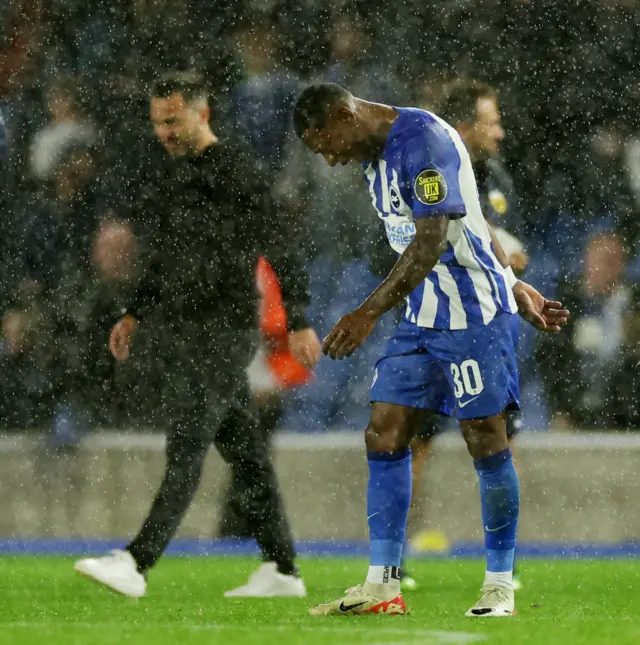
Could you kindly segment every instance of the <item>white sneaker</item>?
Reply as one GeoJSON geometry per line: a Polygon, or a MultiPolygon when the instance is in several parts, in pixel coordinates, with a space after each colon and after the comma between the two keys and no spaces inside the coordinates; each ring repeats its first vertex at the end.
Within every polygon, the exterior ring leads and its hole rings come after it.
{"type": "Polygon", "coordinates": [[[513,588],[509,588],[499,585],[484,585],[482,589],[482,595],[480,600],[471,608],[464,614],[469,617],[510,617],[516,614],[513,588]]]}
{"type": "Polygon", "coordinates": [[[117,592],[130,597],[137,598],[144,596],[146,592],[146,579],[137,569],[136,563],[133,557],[127,550],[113,550],[110,554],[99,558],[90,558],[77,561],[74,567],[76,571],[83,575],[103,584],[117,592]]]}
{"type": "Polygon", "coordinates": [[[284,575],[277,571],[277,564],[274,562],[266,562],[259,567],[250,577],[247,584],[224,593],[224,597],[251,597],[256,598],[279,597],[305,597],[307,593],[305,585],[302,579],[293,575],[284,575]]]}

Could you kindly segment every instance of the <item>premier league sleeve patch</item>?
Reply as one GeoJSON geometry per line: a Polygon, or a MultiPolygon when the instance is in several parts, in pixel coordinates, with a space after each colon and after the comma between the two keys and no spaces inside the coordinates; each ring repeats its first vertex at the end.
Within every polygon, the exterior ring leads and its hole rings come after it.
{"type": "Polygon", "coordinates": [[[442,174],[434,169],[425,169],[418,174],[414,183],[414,193],[417,200],[421,203],[427,205],[435,205],[439,204],[445,200],[448,191],[447,184],[442,174]]]}

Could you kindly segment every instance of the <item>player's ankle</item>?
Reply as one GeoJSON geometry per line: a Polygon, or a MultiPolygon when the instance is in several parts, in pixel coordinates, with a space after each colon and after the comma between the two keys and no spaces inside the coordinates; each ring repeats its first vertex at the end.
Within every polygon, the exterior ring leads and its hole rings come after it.
{"type": "Polygon", "coordinates": [[[486,571],[485,574],[484,585],[495,585],[502,586],[508,588],[513,588],[513,571],[496,572],[486,571]]]}
{"type": "Polygon", "coordinates": [[[365,583],[363,586],[363,590],[373,596],[385,600],[391,600],[400,594],[400,568],[395,566],[370,566],[365,583]]]}

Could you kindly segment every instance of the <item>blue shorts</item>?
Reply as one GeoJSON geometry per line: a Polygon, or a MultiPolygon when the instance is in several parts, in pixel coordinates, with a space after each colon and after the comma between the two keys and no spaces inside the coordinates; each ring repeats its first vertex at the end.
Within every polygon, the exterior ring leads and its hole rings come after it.
{"type": "Polygon", "coordinates": [[[384,356],[377,362],[371,393],[371,402],[381,402],[434,411],[447,416],[455,415],[460,419],[483,418],[497,414],[508,408],[519,408],[519,384],[514,333],[514,315],[503,313],[486,326],[453,331],[422,328],[405,320],[401,321],[387,344],[384,356]]]}

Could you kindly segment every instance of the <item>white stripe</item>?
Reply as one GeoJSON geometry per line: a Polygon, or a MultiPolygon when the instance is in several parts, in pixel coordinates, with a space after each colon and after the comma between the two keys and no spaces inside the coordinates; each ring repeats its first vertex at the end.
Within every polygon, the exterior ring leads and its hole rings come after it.
{"type": "Polygon", "coordinates": [[[375,191],[375,185],[376,173],[371,163],[365,170],[365,175],[368,183],[369,191],[374,209],[378,212],[377,205],[377,199],[375,191]]]}
{"type": "Polygon", "coordinates": [[[477,295],[484,324],[489,324],[494,318],[497,312],[497,307],[492,297],[491,284],[483,270],[481,268],[475,256],[468,236],[465,234],[463,238],[464,242],[454,247],[454,253],[459,264],[466,268],[469,276],[474,286],[477,295]]]}
{"type": "Polygon", "coordinates": [[[387,162],[383,159],[379,159],[379,170],[381,182],[382,208],[383,213],[391,213],[389,190],[388,180],[387,173],[387,162]]]}
{"type": "Polygon", "coordinates": [[[438,299],[435,293],[435,289],[433,284],[430,280],[425,279],[424,284],[424,288],[422,300],[418,314],[417,321],[418,326],[423,327],[432,328],[434,324],[437,312],[438,303],[438,299]]]}
{"type": "MultiPolygon", "coordinates": [[[[435,643],[457,645],[480,642],[486,639],[485,635],[451,631],[389,628],[379,625],[375,627],[346,627],[294,625],[288,623],[272,625],[260,625],[259,630],[285,634],[302,631],[314,633],[318,632],[338,634],[365,635],[371,634],[376,636],[387,635],[399,636],[402,640],[391,641],[408,645],[415,643],[435,643]],[[404,640],[405,638],[414,639],[421,636],[420,640],[404,640]]],[[[58,620],[44,620],[42,621],[27,621],[9,622],[1,624],[4,629],[19,630],[86,630],[99,631],[112,628],[115,623],[105,622],[82,622],[58,620]]],[[[160,629],[180,629],[193,632],[220,631],[253,632],[257,629],[252,625],[209,623],[195,623],[184,621],[163,621],[150,623],[144,627],[160,629]]]]}
{"type": "Polygon", "coordinates": [[[446,265],[439,263],[435,266],[434,270],[438,276],[441,290],[449,297],[450,305],[450,323],[449,328],[453,330],[467,329],[467,317],[456,282],[446,265]]]}

